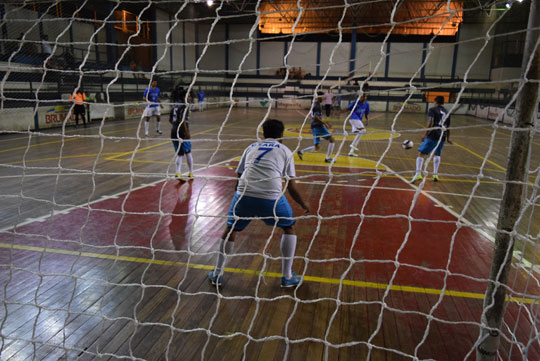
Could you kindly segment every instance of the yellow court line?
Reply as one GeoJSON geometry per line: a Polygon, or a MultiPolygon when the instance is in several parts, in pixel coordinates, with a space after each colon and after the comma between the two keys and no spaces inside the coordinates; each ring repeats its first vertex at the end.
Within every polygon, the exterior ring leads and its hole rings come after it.
{"type": "MultiPolygon", "coordinates": [[[[64,249],[19,245],[6,243],[0,243],[0,248],[14,249],[18,250],[45,253],[69,255],[71,256],[93,258],[136,263],[151,264],[167,266],[186,266],[193,269],[211,270],[215,269],[213,265],[207,265],[138,257],[120,256],[99,253],[76,251],[64,249]]],[[[419,287],[413,286],[394,285],[390,286],[384,283],[349,280],[312,276],[304,276],[304,281],[337,285],[342,284],[348,286],[363,288],[384,289],[390,288],[390,290],[412,293],[439,295],[443,292],[441,289],[419,287]]],[[[448,296],[484,300],[484,294],[479,293],[449,290],[445,290],[443,295],[448,296]]],[[[225,271],[231,273],[245,274],[255,276],[262,274],[257,270],[234,268],[225,267],[225,271]]],[[[540,300],[531,298],[507,298],[507,301],[529,304],[535,304],[540,303],[540,300]]],[[[261,272],[265,277],[279,278],[283,276],[279,273],[271,272],[261,272]]]]}
{"type": "MultiPolygon", "coordinates": [[[[61,140],[46,142],[38,144],[32,144],[29,146],[24,146],[0,150],[0,153],[30,148],[46,145],[61,143],[63,141],[65,142],[70,141],[79,140],[82,138],[74,136],[69,137],[71,138],[65,138],[61,140]]],[[[123,132],[130,130],[139,129],[137,128],[128,128],[120,130],[104,132],[101,134],[110,134],[114,133],[123,132]]],[[[60,134],[58,135],[51,135],[54,136],[60,137],[64,136],[60,134]]],[[[96,136],[92,134],[88,134],[94,136],[96,136]]],[[[83,137],[88,135],[85,134],[83,137]]]]}
{"type": "MultiPolygon", "coordinates": [[[[170,144],[171,140],[167,140],[167,141],[141,148],[137,149],[136,152],[143,151],[161,146],[161,145],[170,144]]],[[[192,133],[192,136],[203,134],[219,129],[221,129],[221,126],[217,127],[216,127],[202,131],[196,132],[197,133],[192,133]]],[[[134,153],[131,151],[127,152],[121,153],[116,156],[106,158],[106,160],[119,160],[116,158],[123,156],[134,153]]],[[[225,126],[225,127],[234,125],[244,122],[242,121],[237,121],[239,122],[230,123],[225,126]]]]}
{"type": "MultiPolygon", "coordinates": [[[[486,158],[478,154],[464,146],[454,141],[452,143],[462,149],[474,155],[482,160],[483,160],[486,158]]],[[[506,172],[506,168],[505,168],[494,162],[488,159],[486,161],[490,164],[498,168],[504,172],[506,172]]]]}
{"type": "MultiPolygon", "coordinates": [[[[93,154],[90,154],[74,155],[58,157],[40,158],[36,159],[26,160],[24,162],[28,163],[52,160],[65,159],[83,158],[86,157],[96,157],[97,153],[93,154]]],[[[17,161],[15,162],[2,163],[0,164],[9,165],[21,163],[24,161],[17,161]]],[[[118,152],[113,152],[109,153],[101,153],[101,155],[107,155],[118,154],[118,152]]]]}

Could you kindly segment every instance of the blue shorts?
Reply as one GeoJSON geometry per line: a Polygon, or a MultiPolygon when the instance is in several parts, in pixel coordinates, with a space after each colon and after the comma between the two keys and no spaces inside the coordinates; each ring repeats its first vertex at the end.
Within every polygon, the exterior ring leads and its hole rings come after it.
{"type": "Polygon", "coordinates": [[[429,138],[425,138],[424,140],[418,149],[418,151],[422,153],[423,154],[430,154],[435,148],[434,152],[436,156],[440,156],[441,154],[442,149],[446,141],[442,140],[441,139],[440,144],[438,139],[437,140],[429,138]],[[439,144],[437,147],[438,142],[439,144]]]}
{"type": "Polygon", "coordinates": [[[173,145],[176,153],[178,155],[183,155],[191,152],[191,142],[189,141],[183,141],[181,145],[178,143],[181,143],[177,140],[172,140],[173,145]]]}
{"type": "Polygon", "coordinates": [[[234,231],[241,231],[250,223],[252,219],[239,219],[235,222],[234,215],[244,218],[249,217],[260,217],[269,226],[287,227],[292,226],[295,222],[293,215],[291,206],[284,195],[278,200],[272,200],[246,196],[245,195],[240,198],[240,194],[235,192],[228,214],[229,217],[227,223],[229,227],[234,226],[234,231]],[[276,215],[278,218],[276,224],[276,215]],[[274,213],[275,206],[275,215],[274,213]]]}
{"type": "Polygon", "coordinates": [[[324,139],[328,140],[332,135],[329,131],[325,126],[321,126],[323,127],[317,127],[311,128],[312,133],[314,137],[314,143],[315,145],[320,144],[320,140],[321,136],[324,139]]]}

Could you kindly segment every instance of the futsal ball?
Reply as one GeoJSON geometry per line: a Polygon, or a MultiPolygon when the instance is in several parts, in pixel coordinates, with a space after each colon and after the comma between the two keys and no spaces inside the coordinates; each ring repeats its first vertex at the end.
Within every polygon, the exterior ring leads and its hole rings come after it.
{"type": "Polygon", "coordinates": [[[402,147],[405,149],[411,149],[413,146],[414,145],[413,141],[409,140],[405,140],[402,144],[402,147]]]}

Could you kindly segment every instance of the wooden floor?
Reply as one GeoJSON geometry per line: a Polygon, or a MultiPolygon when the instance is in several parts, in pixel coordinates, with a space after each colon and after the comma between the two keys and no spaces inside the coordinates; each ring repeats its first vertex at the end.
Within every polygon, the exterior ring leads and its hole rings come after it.
{"type": "MultiPolygon", "coordinates": [[[[264,117],[265,110],[235,108],[225,123],[226,109],[214,109],[192,114],[193,154],[197,170],[194,181],[180,183],[174,179],[174,156],[167,122],[163,121],[164,135],[141,139],[139,120],[95,122],[88,128],[68,128],[0,136],[0,178],[2,182],[0,217],[0,327],[2,360],[114,360],[118,359],[177,360],[409,360],[413,359],[474,360],[484,293],[487,284],[511,130],[493,128],[493,123],[465,116],[453,116],[452,144],[444,147],[439,181],[410,186],[417,150],[404,150],[400,143],[407,138],[419,143],[425,121],[423,115],[379,113],[372,114],[367,134],[360,143],[360,158],[347,158],[349,139],[342,138],[343,119],[332,117],[340,155],[331,167],[323,162],[324,153],[310,153],[296,163],[300,186],[313,212],[303,217],[296,205],[298,243],[294,268],[305,280],[297,290],[283,290],[279,287],[280,267],[279,232],[256,220],[237,237],[235,255],[228,260],[223,287],[216,290],[205,277],[213,267],[225,216],[235,187],[234,169],[244,148],[255,139],[257,126],[264,117]]],[[[505,314],[500,360],[540,360],[539,329],[540,298],[538,237],[540,225],[537,178],[540,161],[540,136],[534,138],[527,197],[532,199],[520,222],[508,292],[512,299],[505,314]]],[[[295,110],[276,110],[269,115],[286,122],[286,144],[292,149],[298,148],[305,113],[295,110]]],[[[301,134],[309,138],[309,123],[305,123],[301,134]]],[[[311,140],[303,139],[299,146],[306,147],[311,140]]]]}

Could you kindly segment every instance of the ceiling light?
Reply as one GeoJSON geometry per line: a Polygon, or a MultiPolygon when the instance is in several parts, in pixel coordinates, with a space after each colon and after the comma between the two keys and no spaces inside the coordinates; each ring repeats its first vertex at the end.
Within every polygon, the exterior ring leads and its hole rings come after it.
{"type": "Polygon", "coordinates": [[[206,3],[208,6],[212,6],[214,3],[214,1],[212,0],[207,0],[206,3]]]}

